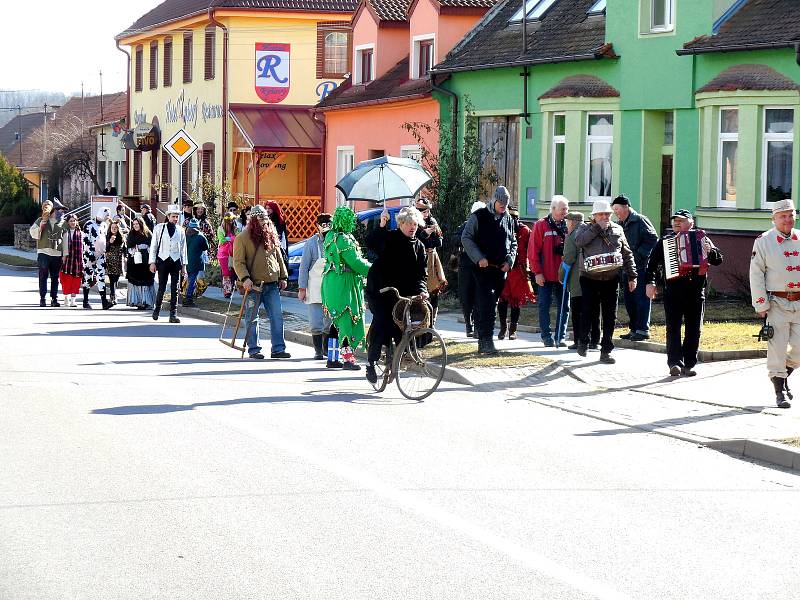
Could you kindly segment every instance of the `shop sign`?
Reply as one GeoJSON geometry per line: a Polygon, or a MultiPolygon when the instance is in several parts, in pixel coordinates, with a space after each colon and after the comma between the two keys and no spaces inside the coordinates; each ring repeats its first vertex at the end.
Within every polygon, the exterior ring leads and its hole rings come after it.
{"type": "Polygon", "coordinates": [[[136,125],[133,131],[133,140],[137,150],[145,152],[155,150],[159,147],[160,141],[160,132],[157,126],[151,123],[144,122],[136,125]]]}
{"type": "Polygon", "coordinates": [[[185,89],[181,91],[175,100],[171,99],[167,100],[165,107],[165,114],[167,123],[175,123],[179,121],[186,127],[190,125],[193,127],[197,126],[198,118],[202,117],[203,122],[223,118],[223,109],[222,105],[202,102],[197,97],[193,98],[187,96],[185,89]]]}
{"type": "Polygon", "coordinates": [[[290,89],[290,44],[282,43],[255,43],[255,92],[265,103],[278,103],[282,101],[288,96],[290,89]]]}

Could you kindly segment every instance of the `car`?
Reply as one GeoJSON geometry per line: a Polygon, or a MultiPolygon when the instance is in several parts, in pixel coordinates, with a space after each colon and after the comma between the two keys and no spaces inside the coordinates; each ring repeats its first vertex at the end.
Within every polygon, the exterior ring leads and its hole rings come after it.
{"type": "MultiPolygon", "coordinates": [[[[290,245],[288,249],[288,259],[289,281],[293,282],[297,282],[299,273],[299,269],[305,244],[305,240],[290,245]]],[[[367,233],[379,226],[380,216],[383,211],[382,207],[375,208],[359,211],[356,215],[359,222],[363,223],[366,228],[367,233]]],[[[390,229],[396,229],[396,215],[402,207],[396,206],[388,208],[390,219],[389,225],[390,229]]]]}

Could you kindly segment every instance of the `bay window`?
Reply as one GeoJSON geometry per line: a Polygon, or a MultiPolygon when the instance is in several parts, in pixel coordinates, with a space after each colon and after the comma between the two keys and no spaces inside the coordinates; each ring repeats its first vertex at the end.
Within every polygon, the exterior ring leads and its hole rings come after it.
{"type": "Polygon", "coordinates": [[[589,201],[602,200],[610,200],[612,193],[613,120],[613,114],[595,114],[589,113],[587,123],[587,148],[586,152],[587,174],[587,196],[589,201]]]}
{"type": "Polygon", "coordinates": [[[794,123],[794,110],[790,108],[764,108],[764,126],[762,148],[762,207],[767,208],[769,203],[792,198],[794,123]]]}
{"type": "Polygon", "coordinates": [[[736,179],[738,164],[737,160],[739,136],[739,111],[734,108],[722,108],[720,112],[720,120],[718,154],[718,186],[717,206],[722,207],[736,207],[737,191],[736,179]]]}
{"type": "Polygon", "coordinates": [[[553,172],[552,189],[554,195],[564,195],[564,174],[566,142],[566,119],[565,114],[555,114],[553,120],[553,153],[552,160],[553,172]]]}

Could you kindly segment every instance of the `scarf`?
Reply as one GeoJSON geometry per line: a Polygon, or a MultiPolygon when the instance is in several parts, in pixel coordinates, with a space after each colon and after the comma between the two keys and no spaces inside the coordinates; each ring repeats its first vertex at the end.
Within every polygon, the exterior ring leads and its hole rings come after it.
{"type": "Polygon", "coordinates": [[[67,231],[67,255],[62,262],[61,272],[67,275],[78,277],[82,275],[83,271],[83,252],[82,231],[78,227],[67,231]]]}

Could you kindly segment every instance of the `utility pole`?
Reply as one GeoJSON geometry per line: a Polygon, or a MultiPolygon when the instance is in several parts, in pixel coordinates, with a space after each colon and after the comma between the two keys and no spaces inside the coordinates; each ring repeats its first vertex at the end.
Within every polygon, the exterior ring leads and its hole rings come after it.
{"type": "Polygon", "coordinates": [[[23,137],[22,132],[21,109],[21,105],[17,104],[18,118],[18,123],[19,145],[19,164],[20,170],[22,167],[23,156],[22,149],[22,139],[23,137]]]}

